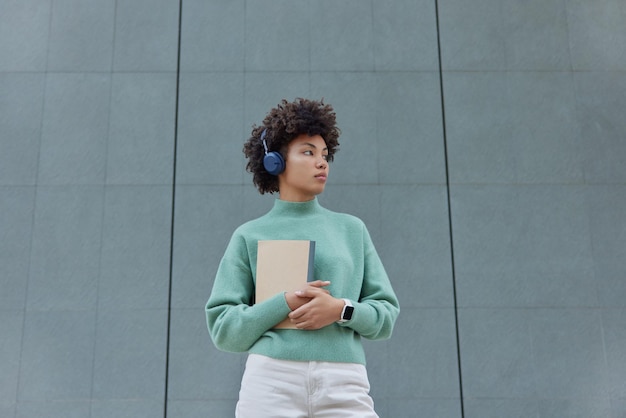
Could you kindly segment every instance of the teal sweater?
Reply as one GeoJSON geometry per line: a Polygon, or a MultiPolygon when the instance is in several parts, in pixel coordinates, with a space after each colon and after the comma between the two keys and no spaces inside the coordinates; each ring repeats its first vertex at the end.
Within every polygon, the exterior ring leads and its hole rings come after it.
{"type": "Polygon", "coordinates": [[[220,263],[210,297],[206,305],[206,317],[210,335],[217,348],[225,351],[254,353],[285,360],[345,362],[365,364],[365,357],[360,337],[374,340],[390,338],[399,310],[398,301],[364,223],[356,217],[326,210],[315,199],[307,202],[291,202],[276,200],[272,209],[266,215],[246,223],[236,229],[220,263]],[[350,299],[354,306],[352,319],[342,324],[334,323],[318,330],[273,329],[274,325],[286,318],[290,311],[283,293],[257,304],[251,305],[254,293],[258,240],[315,240],[314,280],[331,280],[327,288],[333,297],[350,299]]]}

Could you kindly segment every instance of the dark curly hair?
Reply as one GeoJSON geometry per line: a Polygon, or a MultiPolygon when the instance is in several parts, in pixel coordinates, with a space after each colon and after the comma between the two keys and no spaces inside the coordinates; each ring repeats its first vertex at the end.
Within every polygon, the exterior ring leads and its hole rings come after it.
{"type": "Polygon", "coordinates": [[[332,162],[334,154],[339,150],[338,138],[341,132],[336,125],[336,115],[332,106],[324,103],[323,99],[318,101],[301,98],[296,98],[292,103],[284,99],[266,115],[261,126],[253,126],[252,135],[244,144],[243,151],[248,161],[245,169],[253,175],[253,182],[261,194],[278,192],[278,177],[268,173],[263,166],[263,159],[265,152],[261,139],[262,132],[266,130],[266,141],[269,151],[279,151],[285,159],[287,149],[290,142],[299,135],[304,134],[311,136],[320,135],[324,140],[328,149],[327,161],[332,162]]]}

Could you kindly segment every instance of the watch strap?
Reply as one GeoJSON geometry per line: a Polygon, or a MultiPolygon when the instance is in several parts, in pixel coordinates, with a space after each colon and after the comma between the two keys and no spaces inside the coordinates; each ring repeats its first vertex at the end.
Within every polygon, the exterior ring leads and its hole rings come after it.
{"type": "Polygon", "coordinates": [[[353,315],[354,308],[351,301],[349,299],[343,298],[344,302],[345,303],[341,313],[340,319],[337,323],[343,323],[349,321],[352,317],[352,313],[353,315]]]}

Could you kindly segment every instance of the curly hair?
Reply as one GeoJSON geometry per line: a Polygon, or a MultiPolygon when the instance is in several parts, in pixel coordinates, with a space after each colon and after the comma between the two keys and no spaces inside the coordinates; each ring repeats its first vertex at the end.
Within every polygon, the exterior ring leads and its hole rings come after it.
{"type": "Polygon", "coordinates": [[[263,166],[263,159],[265,152],[261,139],[262,132],[267,129],[266,140],[268,151],[278,151],[285,159],[289,143],[300,134],[306,134],[310,136],[320,135],[324,140],[328,149],[327,161],[331,162],[335,153],[339,150],[339,142],[340,130],[336,125],[336,115],[332,106],[324,103],[323,99],[318,101],[301,98],[296,98],[292,103],[284,99],[266,115],[261,126],[253,125],[252,136],[244,143],[243,151],[248,161],[245,169],[253,175],[253,182],[261,194],[278,192],[278,177],[268,173],[263,166]]]}

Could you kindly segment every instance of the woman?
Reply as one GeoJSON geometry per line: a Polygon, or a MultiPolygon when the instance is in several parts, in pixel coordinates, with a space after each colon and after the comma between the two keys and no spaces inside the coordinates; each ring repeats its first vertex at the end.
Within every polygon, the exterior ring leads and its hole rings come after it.
{"type": "Polygon", "coordinates": [[[279,196],[268,213],[237,228],[222,258],[206,308],[206,317],[211,338],[219,350],[249,353],[235,414],[240,418],[280,417],[377,417],[370,395],[361,337],[374,340],[390,338],[399,310],[398,300],[363,222],[356,217],[327,210],[318,203],[317,196],[324,191],[328,177],[329,165],[338,149],[339,132],[333,107],[322,102],[297,98],[293,103],[284,100],[267,114],[261,126],[253,128],[252,135],[244,145],[244,153],[248,159],[247,170],[253,174],[253,181],[261,194],[278,192],[279,196]],[[262,302],[254,304],[257,246],[259,240],[315,240],[314,281],[296,291],[279,293],[262,302]],[[274,329],[275,325],[288,317],[296,329],[274,329]]]}

